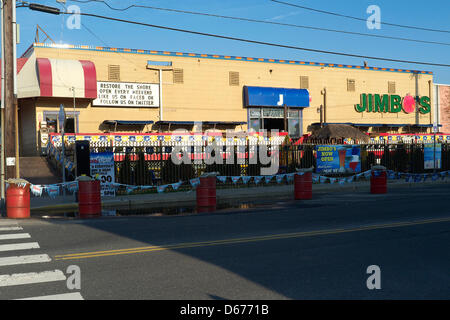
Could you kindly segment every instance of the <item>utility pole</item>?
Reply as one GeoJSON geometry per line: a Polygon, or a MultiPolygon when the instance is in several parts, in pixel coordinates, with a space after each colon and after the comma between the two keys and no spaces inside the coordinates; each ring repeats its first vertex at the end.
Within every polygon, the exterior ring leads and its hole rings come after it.
{"type": "Polygon", "coordinates": [[[15,38],[15,0],[4,0],[3,21],[4,43],[5,77],[5,92],[4,96],[5,100],[4,107],[5,107],[4,114],[5,116],[4,125],[6,166],[6,179],[19,177],[16,171],[16,167],[18,164],[16,149],[18,149],[16,136],[17,106],[17,92],[15,84],[16,79],[15,38]]]}
{"type": "Polygon", "coordinates": [[[420,99],[419,94],[419,73],[418,71],[414,71],[415,77],[415,124],[418,125],[419,125],[420,121],[419,112],[419,103],[420,99]]]}

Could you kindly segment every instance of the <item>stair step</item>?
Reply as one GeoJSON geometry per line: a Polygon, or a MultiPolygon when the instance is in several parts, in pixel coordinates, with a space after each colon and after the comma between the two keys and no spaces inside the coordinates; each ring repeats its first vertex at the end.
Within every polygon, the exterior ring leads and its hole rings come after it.
{"type": "Polygon", "coordinates": [[[60,174],[56,173],[54,169],[50,165],[45,157],[22,157],[19,159],[20,173],[21,177],[26,180],[34,184],[52,184],[61,182],[60,174]]]}

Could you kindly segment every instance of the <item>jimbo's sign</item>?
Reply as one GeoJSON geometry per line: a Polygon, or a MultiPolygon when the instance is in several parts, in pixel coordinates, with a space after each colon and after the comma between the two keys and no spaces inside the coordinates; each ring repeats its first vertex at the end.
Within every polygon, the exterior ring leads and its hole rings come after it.
{"type": "Polygon", "coordinates": [[[418,97],[418,96],[414,98],[410,95],[408,95],[403,98],[398,95],[390,95],[386,94],[382,95],[378,94],[361,94],[361,103],[355,105],[355,110],[360,113],[365,111],[368,112],[391,113],[398,113],[402,111],[402,110],[406,113],[411,113],[415,111],[417,101],[417,107],[419,112],[423,114],[431,113],[431,104],[430,98],[426,96],[418,97]]]}

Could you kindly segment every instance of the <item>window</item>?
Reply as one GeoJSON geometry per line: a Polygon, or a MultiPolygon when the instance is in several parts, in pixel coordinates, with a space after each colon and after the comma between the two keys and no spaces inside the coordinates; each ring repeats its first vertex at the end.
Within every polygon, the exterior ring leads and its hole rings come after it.
{"type": "Polygon", "coordinates": [[[309,77],[307,76],[300,76],[300,89],[309,89],[309,77]]]}
{"type": "Polygon", "coordinates": [[[239,72],[235,72],[231,71],[229,73],[229,85],[232,86],[239,86],[240,79],[239,78],[239,72]]]}
{"type": "Polygon", "coordinates": [[[150,67],[154,66],[165,67],[170,67],[172,66],[172,62],[170,61],[160,61],[148,60],[147,62],[147,66],[150,67]]]}
{"type": "Polygon", "coordinates": [[[118,65],[108,65],[108,80],[111,81],[120,81],[120,66],[118,65]]]}
{"type": "Polygon", "coordinates": [[[184,73],[183,69],[173,69],[173,82],[177,84],[183,84],[184,82],[184,73]]]}
{"type": "Polygon", "coordinates": [[[396,91],[396,83],[394,82],[389,81],[388,84],[388,93],[390,94],[394,94],[396,91]]]}
{"type": "Polygon", "coordinates": [[[356,91],[356,83],[354,79],[347,79],[347,90],[348,92],[352,92],[356,91]]]}

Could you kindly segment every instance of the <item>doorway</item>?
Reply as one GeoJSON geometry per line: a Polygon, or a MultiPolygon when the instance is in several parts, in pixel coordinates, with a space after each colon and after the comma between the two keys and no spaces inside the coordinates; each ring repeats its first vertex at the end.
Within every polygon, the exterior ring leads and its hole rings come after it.
{"type": "Polygon", "coordinates": [[[263,127],[264,129],[269,131],[273,130],[284,131],[284,119],[270,118],[266,118],[264,119],[263,120],[263,127]]]}

